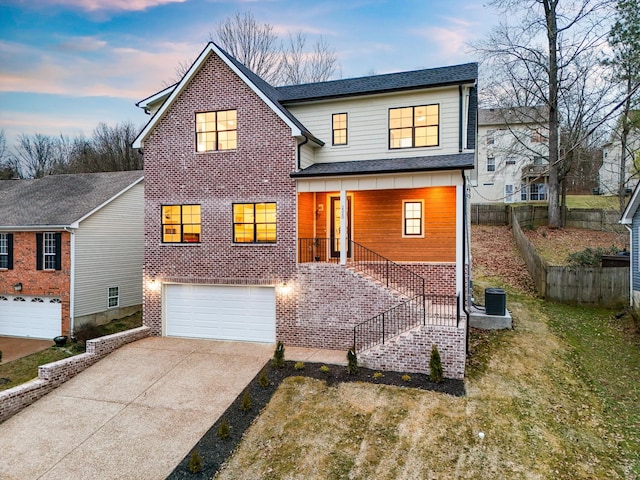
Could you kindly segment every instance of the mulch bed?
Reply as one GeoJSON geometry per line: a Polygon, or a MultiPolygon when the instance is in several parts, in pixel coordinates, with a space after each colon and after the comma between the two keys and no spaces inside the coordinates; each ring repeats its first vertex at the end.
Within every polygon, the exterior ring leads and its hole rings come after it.
{"type": "Polygon", "coordinates": [[[375,370],[360,367],[355,375],[348,374],[346,366],[328,365],[330,372],[320,371],[321,363],[304,363],[304,370],[295,370],[293,361],[287,361],[283,368],[274,368],[269,361],[265,366],[270,383],[267,387],[261,387],[258,382],[260,374],[256,375],[245,390],[249,392],[252,408],[244,413],[241,408],[243,391],[193,448],[202,457],[202,470],[198,473],[194,474],[189,471],[190,452],[167,478],[171,480],[187,479],[191,480],[210,479],[219,471],[225,461],[229,458],[240,442],[244,433],[268,403],[282,381],[291,376],[302,376],[326,381],[329,386],[344,382],[363,382],[435,391],[457,396],[465,396],[464,380],[445,379],[442,383],[432,383],[427,374],[411,373],[409,382],[402,379],[404,373],[384,371],[382,377],[374,378],[375,370]],[[230,428],[230,436],[222,441],[218,436],[218,430],[223,419],[225,418],[230,428]]]}

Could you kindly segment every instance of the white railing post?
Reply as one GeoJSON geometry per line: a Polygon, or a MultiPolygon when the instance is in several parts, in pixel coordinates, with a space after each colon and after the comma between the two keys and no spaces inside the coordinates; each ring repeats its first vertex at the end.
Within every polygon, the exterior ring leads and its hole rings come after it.
{"type": "Polygon", "coordinates": [[[341,189],[340,194],[340,265],[346,265],[347,259],[347,235],[348,231],[347,229],[348,221],[347,214],[348,216],[347,199],[346,190],[341,189]]]}

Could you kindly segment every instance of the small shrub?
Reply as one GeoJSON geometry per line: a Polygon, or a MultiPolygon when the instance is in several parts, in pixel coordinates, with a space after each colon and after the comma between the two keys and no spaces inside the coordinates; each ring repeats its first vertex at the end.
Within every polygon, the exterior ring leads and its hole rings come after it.
{"type": "Polygon", "coordinates": [[[219,437],[222,441],[228,438],[230,434],[230,428],[226,419],[224,416],[219,426],[217,433],[218,439],[219,437]]]}
{"type": "Polygon", "coordinates": [[[249,393],[248,390],[245,390],[241,403],[241,411],[245,413],[252,409],[252,401],[249,393]]]}
{"type": "Polygon", "coordinates": [[[285,363],[285,350],[284,346],[282,342],[278,342],[273,357],[272,362],[274,366],[280,368],[284,367],[285,363]]]}
{"type": "Polygon", "coordinates": [[[298,371],[304,370],[305,366],[304,362],[299,361],[294,364],[294,369],[298,371]]]}
{"type": "Polygon", "coordinates": [[[202,471],[202,458],[198,452],[197,450],[193,450],[191,456],[189,463],[189,471],[194,474],[202,471]]]}
{"type": "Polygon", "coordinates": [[[436,345],[433,345],[429,364],[430,370],[430,380],[435,383],[441,383],[444,379],[443,373],[443,369],[439,352],[436,345]]]}
{"type": "Polygon", "coordinates": [[[258,383],[262,388],[266,388],[270,385],[270,381],[267,375],[266,368],[263,368],[258,379],[258,383]]]}
{"type": "Polygon", "coordinates": [[[103,334],[102,333],[99,327],[95,325],[91,324],[86,324],[74,330],[73,338],[76,340],[72,340],[79,343],[83,348],[86,344],[86,341],[99,337],[103,334]]]}
{"type": "Polygon", "coordinates": [[[328,373],[330,370],[329,366],[323,365],[319,368],[320,371],[324,373],[328,373]]]}
{"type": "Polygon", "coordinates": [[[401,377],[404,382],[409,382],[411,380],[411,376],[407,374],[403,374],[405,375],[401,375],[403,376],[401,377]]]}
{"type": "Polygon", "coordinates": [[[376,379],[382,378],[384,376],[382,372],[376,372],[373,374],[373,378],[376,379]]]}
{"type": "Polygon", "coordinates": [[[347,367],[348,374],[352,375],[356,375],[358,372],[358,363],[357,356],[355,351],[355,347],[351,347],[347,353],[347,358],[348,362],[347,367]]]}
{"type": "Polygon", "coordinates": [[[567,263],[571,266],[590,266],[595,267],[599,266],[603,255],[616,255],[619,250],[616,246],[612,246],[607,249],[602,247],[592,248],[588,247],[581,251],[572,253],[567,256],[567,263]]]}

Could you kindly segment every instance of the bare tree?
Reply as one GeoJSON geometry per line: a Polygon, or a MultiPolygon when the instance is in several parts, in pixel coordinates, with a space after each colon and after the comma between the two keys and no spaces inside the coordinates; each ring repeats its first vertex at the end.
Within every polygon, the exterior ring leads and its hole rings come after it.
{"type": "Polygon", "coordinates": [[[306,52],[305,48],[306,42],[306,37],[302,31],[297,31],[295,35],[289,35],[288,43],[283,47],[278,82],[283,85],[292,85],[326,81],[333,77],[337,69],[337,57],[335,51],[326,42],[321,36],[314,44],[311,52],[306,52]]]}
{"type": "Polygon", "coordinates": [[[216,42],[224,49],[244,65],[263,79],[269,83],[277,81],[280,56],[278,37],[274,32],[273,26],[257,21],[251,12],[247,11],[243,13],[237,12],[216,26],[215,36],[211,34],[211,39],[216,42]]]}
{"type": "Polygon", "coordinates": [[[0,131],[0,180],[6,180],[11,179],[18,176],[18,172],[16,172],[12,164],[11,159],[7,145],[5,132],[3,128],[0,131]]]}
{"type": "Polygon", "coordinates": [[[624,101],[618,127],[615,132],[619,132],[620,142],[620,158],[618,186],[618,192],[620,210],[623,211],[625,204],[625,193],[628,181],[627,174],[629,164],[634,161],[634,153],[629,147],[629,136],[633,128],[638,126],[637,114],[633,111],[640,102],[640,7],[637,0],[619,0],[616,7],[616,20],[609,34],[609,39],[612,49],[612,57],[605,63],[612,68],[612,74],[614,83],[620,86],[624,101]]]}
{"type": "MultiPolygon", "coordinates": [[[[580,89],[578,76],[585,66],[597,67],[597,53],[604,43],[606,33],[604,13],[611,0],[577,0],[573,2],[562,2],[558,0],[494,0],[489,4],[497,9],[505,20],[482,42],[474,49],[483,56],[485,66],[490,73],[492,79],[485,93],[492,96],[499,106],[526,106],[541,105],[546,107],[548,115],[546,122],[548,129],[549,163],[549,226],[558,227],[562,225],[560,194],[560,185],[570,168],[566,153],[572,151],[577,145],[568,146],[564,156],[560,157],[560,134],[563,108],[570,103],[570,96],[580,89]],[[568,165],[561,165],[566,160],[568,165]]],[[[583,132],[587,122],[582,121],[581,128],[583,132]]]]}
{"type": "Polygon", "coordinates": [[[96,172],[138,170],[143,168],[142,155],[130,146],[137,135],[138,129],[130,121],[111,127],[102,122],[95,128],[91,140],[80,138],[74,143],[74,171],[87,173],[96,172]]]}
{"type": "Polygon", "coordinates": [[[18,137],[18,142],[14,149],[13,163],[22,178],[40,178],[53,173],[56,165],[58,143],[56,138],[37,133],[32,135],[22,134],[18,137]]]}

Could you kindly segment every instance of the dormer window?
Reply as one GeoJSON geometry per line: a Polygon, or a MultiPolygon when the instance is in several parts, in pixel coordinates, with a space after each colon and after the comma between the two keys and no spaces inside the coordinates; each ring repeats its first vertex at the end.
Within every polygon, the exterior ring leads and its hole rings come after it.
{"type": "Polygon", "coordinates": [[[393,149],[439,146],[439,104],[428,105],[397,108],[389,109],[389,148],[393,149]]]}
{"type": "Polygon", "coordinates": [[[225,150],[235,150],[237,147],[237,110],[225,110],[210,112],[196,113],[196,152],[203,152],[225,150]]]}

